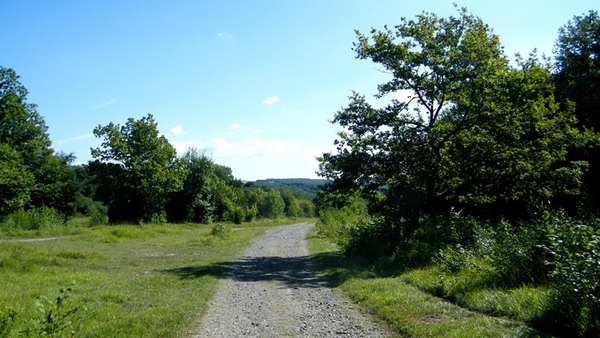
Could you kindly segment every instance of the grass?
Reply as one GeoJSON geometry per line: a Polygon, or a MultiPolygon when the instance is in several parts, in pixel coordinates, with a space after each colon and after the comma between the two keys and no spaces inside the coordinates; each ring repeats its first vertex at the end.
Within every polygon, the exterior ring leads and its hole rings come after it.
{"type": "MultiPolygon", "coordinates": [[[[0,244],[0,303],[0,336],[3,335],[3,322],[10,322],[12,329],[7,336],[23,336],[26,329],[35,329],[32,335],[37,336],[48,330],[52,321],[61,325],[53,328],[63,333],[75,332],[76,337],[180,337],[188,335],[189,326],[206,310],[208,302],[214,293],[223,270],[209,268],[217,263],[231,261],[240,256],[256,237],[261,235],[270,227],[290,223],[289,219],[241,225],[227,225],[225,230],[211,236],[212,225],[168,225],[73,227],[69,230],[42,232],[37,235],[69,234],[55,240],[32,242],[4,242],[0,244]],[[193,276],[186,274],[187,270],[195,270],[193,276]],[[16,314],[11,321],[10,313],[16,314]]],[[[33,233],[23,232],[21,237],[32,237],[33,233]]]]}
{"type": "Polygon", "coordinates": [[[544,291],[525,287],[511,290],[488,289],[484,287],[486,277],[485,268],[480,276],[466,275],[457,276],[451,283],[441,280],[441,273],[435,266],[393,275],[377,271],[360,259],[344,257],[333,244],[317,236],[314,230],[309,236],[309,249],[315,256],[331,284],[366,309],[376,317],[387,323],[398,336],[419,337],[548,337],[546,333],[538,331],[524,323],[539,315],[544,306],[544,291]],[[460,292],[461,297],[458,302],[458,293],[449,296],[454,302],[435,296],[449,292],[460,292]],[[445,290],[448,285],[453,286],[445,290]]]}

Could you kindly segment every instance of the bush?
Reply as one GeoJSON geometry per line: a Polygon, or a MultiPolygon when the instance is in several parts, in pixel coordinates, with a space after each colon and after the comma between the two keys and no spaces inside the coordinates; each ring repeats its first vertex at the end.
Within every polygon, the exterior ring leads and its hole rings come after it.
{"type": "Polygon", "coordinates": [[[108,216],[108,208],[100,202],[95,202],[90,206],[89,213],[89,226],[95,226],[104,225],[108,224],[109,219],[108,216]]]}
{"type": "Polygon", "coordinates": [[[535,221],[527,225],[522,224],[515,226],[502,221],[496,226],[495,231],[491,254],[492,264],[502,283],[508,286],[520,286],[524,284],[538,284],[543,281],[547,280],[548,270],[546,263],[548,257],[547,256],[543,246],[547,243],[547,232],[544,219],[539,221],[535,221]]]}
{"type": "Polygon", "coordinates": [[[367,217],[356,220],[348,230],[349,240],[344,250],[348,254],[361,256],[369,260],[374,261],[378,259],[391,254],[395,248],[397,241],[394,239],[398,237],[396,228],[387,223],[383,217],[367,217]]]}
{"type": "Polygon", "coordinates": [[[211,231],[211,235],[217,237],[222,238],[222,239],[228,236],[229,234],[230,229],[223,223],[217,223],[212,226],[211,231]]]}
{"type": "Polygon", "coordinates": [[[11,332],[15,322],[15,319],[19,313],[15,309],[8,307],[0,307],[0,337],[8,337],[10,332],[11,332]]]}
{"type": "Polygon", "coordinates": [[[22,210],[17,211],[8,217],[7,221],[5,223],[5,227],[11,230],[42,230],[46,228],[63,225],[65,220],[63,216],[58,213],[55,209],[47,207],[42,207],[38,208],[34,208],[26,211],[22,210]]]}
{"type": "Polygon", "coordinates": [[[396,250],[394,259],[405,266],[413,268],[425,266],[435,262],[446,264],[449,271],[457,271],[463,268],[465,264],[469,262],[469,257],[476,255],[487,255],[491,244],[489,225],[473,217],[454,210],[443,213],[426,217],[421,223],[420,227],[414,232],[410,238],[405,238],[396,250]]]}
{"type": "Polygon", "coordinates": [[[353,236],[351,229],[359,224],[365,224],[370,221],[370,217],[368,213],[367,204],[365,200],[355,197],[350,199],[350,204],[339,209],[328,209],[320,212],[318,221],[316,227],[319,235],[335,243],[344,250],[346,250],[353,236]]]}
{"type": "Polygon", "coordinates": [[[580,336],[600,336],[600,227],[597,221],[587,224],[579,224],[563,215],[553,215],[549,220],[549,244],[547,248],[551,258],[549,264],[552,269],[550,275],[554,284],[552,312],[559,322],[563,321],[566,326],[576,330],[580,336]]]}
{"type": "Polygon", "coordinates": [[[241,224],[245,219],[245,215],[246,211],[244,207],[235,205],[230,209],[232,210],[227,211],[224,216],[225,219],[230,221],[234,223],[235,224],[241,224]]]}
{"type": "Polygon", "coordinates": [[[258,210],[256,206],[252,206],[252,207],[246,209],[246,211],[244,217],[244,221],[247,222],[251,222],[255,220],[257,216],[258,212],[258,210]]]}

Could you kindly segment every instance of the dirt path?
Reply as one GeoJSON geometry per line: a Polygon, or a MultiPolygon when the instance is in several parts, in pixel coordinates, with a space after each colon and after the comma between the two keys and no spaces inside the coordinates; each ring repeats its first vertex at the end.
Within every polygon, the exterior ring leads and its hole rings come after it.
{"type": "Polygon", "coordinates": [[[194,337],[384,337],[383,333],[377,329],[346,301],[340,299],[325,285],[325,281],[315,274],[315,270],[305,248],[305,234],[314,224],[299,224],[271,230],[253,245],[240,260],[232,264],[232,270],[222,282],[218,292],[194,337]]]}

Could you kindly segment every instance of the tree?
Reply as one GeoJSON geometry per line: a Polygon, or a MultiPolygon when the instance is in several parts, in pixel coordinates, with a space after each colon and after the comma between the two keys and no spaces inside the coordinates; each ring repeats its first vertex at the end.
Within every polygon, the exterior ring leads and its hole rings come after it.
{"type": "MultiPolygon", "coordinates": [[[[597,11],[591,11],[586,15],[576,16],[559,30],[559,35],[555,45],[556,71],[554,75],[556,86],[556,94],[559,101],[566,106],[575,102],[575,112],[581,130],[592,129],[596,132],[600,131],[600,17],[597,11]]],[[[591,198],[590,204],[597,206],[600,201],[600,147],[596,146],[587,152],[580,151],[573,154],[571,157],[588,161],[590,166],[584,178],[584,184],[591,198]]]]}
{"type": "Polygon", "coordinates": [[[7,144],[0,143],[0,216],[8,215],[13,212],[24,208],[31,199],[30,195],[36,180],[33,175],[23,163],[22,159],[18,153],[7,144]]]}
{"type": "Polygon", "coordinates": [[[28,91],[19,81],[18,75],[11,69],[0,67],[0,162],[2,173],[0,180],[0,215],[5,215],[22,208],[26,209],[44,206],[55,208],[66,216],[72,213],[76,190],[77,190],[69,164],[73,159],[72,155],[60,154],[54,154],[48,134],[44,119],[37,113],[36,105],[27,102],[28,91]]]}
{"type": "Polygon", "coordinates": [[[518,208],[524,213],[544,204],[559,191],[576,192],[582,164],[565,162],[566,150],[582,140],[581,136],[573,126],[575,121],[571,112],[560,110],[553,100],[549,68],[537,61],[535,54],[526,60],[518,59],[518,68],[511,68],[501,49],[499,38],[478,18],[460,8],[458,17],[441,18],[433,14],[423,13],[414,20],[403,19],[395,29],[371,30],[371,39],[358,32],[354,48],[359,59],[369,59],[381,65],[384,71],[392,75],[392,79],[378,87],[377,99],[398,91],[409,96],[405,101],[393,100],[382,109],[373,108],[361,94],[353,93],[349,105],[336,113],[333,122],[345,128],[336,141],[337,154],[327,153],[320,158],[320,175],[334,180],[329,190],[361,191],[375,201],[380,201],[378,209],[392,225],[399,226],[399,220],[406,220],[398,230],[399,234],[410,235],[418,228],[422,217],[455,207],[509,217],[518,208]]]}
{"type": "Polygon", "coordinates": [[[160,136],[157,126],[152,114],[137,120],[130,117],[124,127],[112,122],[106,126],[98,126],[93,131],[95,136],[105,138],[100,147],[91,150],[93,158],[97,159],[88,166],[99,180],[98,196],[109,206],[109,217],[111,222],[128,222],[151,221],[164,214],[165,205],[172,194],[182,189],[182,175],[179,169],[180,163],[177,159],[175,149],[164,136],[160,136]]]}
{"type": "Polygon", "coordinates": [[[210,181],[213,175],[215,166],[211,159],[201,152],[194,148],[190,148],[183,156],[181,169],[184,175],[183,184],[183,189],[174,193],[171,197],[167,206],[167,216],[169,221],[178,222],[190,221],[199,222],[205,222],[209,221],[213,213],[212,197],[213,193],[211,188],[210,181]]]}
{"type": "Polygon", "coordinates": [[[277,218],[282,216],[285,208],[285,204],[279,192],[273,189],[267,192],[262,198],[258,206],[258,216],[265,218],[277,218]]]}

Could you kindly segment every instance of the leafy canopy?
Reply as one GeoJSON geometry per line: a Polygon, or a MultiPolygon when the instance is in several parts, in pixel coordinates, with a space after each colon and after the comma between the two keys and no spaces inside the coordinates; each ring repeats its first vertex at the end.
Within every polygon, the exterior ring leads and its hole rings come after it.
{"type": "Polygon", "coordinates": [[[566,149],[582,144],[583,138],[574,127],[575,121],[571,111],[563,111],[554,101],[549,67],[538,60],[534,53],[526,60],[518,58],[516,67],[511,67],[502,50],[499,39],[487,25],[464,9],[458,9],[458,17],[441,18],[434,14],[423,13],[414,20],[403,18],[396,29],[372,30],[370,38],[358,32],[354,49],[359,59],[371,59],[392,76],[390,81],[379,85],[377,99],[392,93],[404,93],[408,98],[403,101],[394,99],[383,108],[377,109],[370,105],[362,94],[352,93],[349,105],[336,113],[333,122],[345,128],[336,141],[337,153],[325,153],[320,159],[320,175],[333,180],[333,188],[341,191],[361,191],[380,203],[378,208],[392,223],[408,219],[404,230],[410,234],[417,228],[422,214],[432,214],[455,207],[464,208],[491,216],[524,215],[545,204],[550,197],[563,193],[576,193],[583,163],[565,162],[566,149]],[[377,195],[383,191],[386,197],[381,201],[377,195]]]}
{"type": "Polygon", "coordinates": [[[113,222],[118,221],[129,221],[136,222],[142,220],[147,221],[159,216],[164,212],[164,206],[171,194],[182,189],[182,175],[179,169],[180,163],[176,156],[176,151],[164,136],[160,135],[152,114],[137,120],[129,118],[126,124],[122,126],[112,123],[105,126],[98,126],[93,131],[95,136],[105,138],[100,147],[91,150],[92,156],[97,160],[90,164],[90,168],[102,182],[103,190],[100,194],[109,205],[109,216],[113,222]]]}

